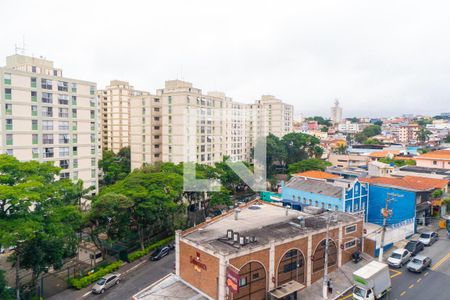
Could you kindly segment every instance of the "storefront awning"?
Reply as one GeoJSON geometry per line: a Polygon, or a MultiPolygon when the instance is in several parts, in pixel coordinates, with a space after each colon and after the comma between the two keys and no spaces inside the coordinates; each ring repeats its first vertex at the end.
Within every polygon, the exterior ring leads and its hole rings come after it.
{"type": "Polygon", "coordinates": [[[277,299],[280,299],[300,290],[304,288],[305,286],[293,280],[284,284],[283,284],[269,292],[271,296],[277,299]]]}

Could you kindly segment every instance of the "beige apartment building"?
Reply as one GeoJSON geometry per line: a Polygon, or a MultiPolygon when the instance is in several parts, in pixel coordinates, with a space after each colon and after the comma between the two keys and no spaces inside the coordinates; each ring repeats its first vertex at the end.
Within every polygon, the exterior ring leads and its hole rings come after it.
{"type": "Polygon", "coordinates": [[[162,107],[160,97],[152,95],[146,93],[138,96],[133,96],[130,103],[130,137],[131,165],[132,169],[141,167],[144,164],[149,164],[163,161],[162,160],[162,107]]]}
{"type": "Polygon", "coordinates": [[[131,151],[132,169],[137,168],[143,165],[160,161],[177,163],[190,161],[210,165],[222,161],[224,156],[228,156],[233,161],[243,161],[250,160],[251,150],[255,144],[257,137],[272,133],[280,137],[292,131],[293,115],[293,106],[285,104],[273,96],[264,96],[253,104],[245,104],[236,102],[221,92],[213,92],[203,93],[201,89],[193,87],[192,83],[179,80],[170,80],[165,82],[164,88],[158,89],[155,95],[135,96],[140,101],[133,101],[131,119],[131,151]]]}
{"type": "Polygon", "coordinates": [[[45,59],[15,54],[6,58],[6,66],[0,69],[0,119],[1,123],[0,136],[0,152],[12,155],[22,161],[35,160],[42,162],[49,161],[62,168],[59,178],[82,179],[85,187],[98,186],[98,157],[99,153],[97,131],[98,127],[97,120],[98,107],[96,93],[96,83],[63,77],[62,70],[53,66],[53,62],[45,59]]]}
{"type": "Polygon", "coordinates": [[[111,80],[109,86],[106,86],[105,89],[98,91],[98,96],[100,103],[100,117],[101,139],[102,148],[106,150],[110,150],[116,153],[122,148],[130,146],[131,140],[131,120],[132,116],[131,112],[132,102],[135,96],[151,95],[148,92],[136,90],[127,81],[111,80]]]}

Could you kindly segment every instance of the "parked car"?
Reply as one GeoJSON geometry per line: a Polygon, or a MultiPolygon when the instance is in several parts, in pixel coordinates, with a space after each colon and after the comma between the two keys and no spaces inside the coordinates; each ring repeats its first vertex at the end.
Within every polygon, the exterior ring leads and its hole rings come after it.
{"type": "Polygon", "coordinates": [[[106,276],[105,276],[99,280],[97,282],[92,289],[92,292],[96,294],[103,294],[106,290],[115,285],[119,284],[121,274],[117,273],[113,273],[106,276]]]}
{"type": "Polygon", "coordinates": [[[401,248],[393,251],[387,261],[388,265],[393,267],[400,268],[409,261],[411,257],[411,253],[407,250],[403,248],[401,248]]]}
{"type": "Polygon", "coordinates": [[[430,232],[425,232],[420,235],[419,240],[421,242],[426,246],[430,246],[434,244],[439,238],[437,233],[436,232],[428,231],[430,232]]]}
{"type": "Polygon", "coordinates": [[[430,267],[432,262],[431,258],[425,256],[419,255],[418,255],[412,259],[406,266],[409,271],[413,272],[417,272],[419,273],[430,267]]]}
{"type": "Polygon", "coordinates": [[[170,247],[169,246],[165,246],[160,248],[159,248],[152,252],[152,253],[150,256],[150,260],[155,261],[159,260],[164,257],[168,255],[170,251],[170,247]]]}
{"type": "Polygon", "coordinates": [[[425,249],[423,248],[425,247],[423,243],[419,241],[410,241],[406,244],[405,249],[411,252],[411,255],[414,256],[425,249]]]}

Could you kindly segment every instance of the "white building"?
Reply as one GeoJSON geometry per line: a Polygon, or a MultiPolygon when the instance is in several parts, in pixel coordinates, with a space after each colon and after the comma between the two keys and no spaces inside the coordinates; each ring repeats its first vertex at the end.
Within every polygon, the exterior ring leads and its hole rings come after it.
{"type": "Polygon", "coordinates": [[[0,123],[0,152],[12,155],[21,161],[36,160],[43,162],[49,161],[62,168],[59,178],[82,179],[85,187],[98,186],[98,158],[99,152],[97,132],[98,128],[97,119],[98,108],[96,93],[96,83],[63,77],[62,70],[54,67],[52,61],[17,54],[6,57],[6,66],[0,69],[0,123]]]}

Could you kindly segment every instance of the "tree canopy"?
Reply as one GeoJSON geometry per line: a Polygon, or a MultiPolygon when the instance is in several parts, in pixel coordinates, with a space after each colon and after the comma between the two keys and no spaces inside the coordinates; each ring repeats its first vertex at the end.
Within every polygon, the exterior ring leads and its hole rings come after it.
{"type": "MultiPolygon", "coordinates": [[[[52,267],[56,269],[62,266],[65,259],[73,256],[76,251],[78,243],[76,233],[81,224],[81,216],[78,205],[83,190],[81,181],[73,184],[69,179],[57,180],[60,168],[55,167],[50,163],[40,163],[36,161],[21,162],[9,155],[0,155],[0,244],[6,247],[14,246],[15,250],[9,258],[16,267],[16,273],[21,270],[17,267],[32,270],[32,286],[34,286],[40,274],[52,267]]],[[[20,280],[16,282],[16,286],[20,287],[20,280]]]]}
{"type": "Polygon", "coordinates": [[[312,159],[306,159],[289,165],[288,168],[289,174],[308,171],[313,170],[317,170],[324,171],[327,167],[332,165],[332,164],[328,162],[321,159],[314,158],[312,159]]]}
{"type": "Polygon", "coordinates": [[[369,125],[368,127],[364,128],[365,129],[361,132],[355,135],[355,141],[357,141],[359,143],[363,143],[368,139],[381,133],[381,126],[377,125],[369,125]]]}
{"type": "Polygon", "coordinates": [[[99,168],[103,171],[103,175],[100,179],[100,186],[109,185],[113,184],[119,180],[124,179],[130,172],[130,150],[129,146],[124,148],[120,149],[116,155],[113,151],[104,150],[102,154],[102,158],[99,162],[99,168]]]}

